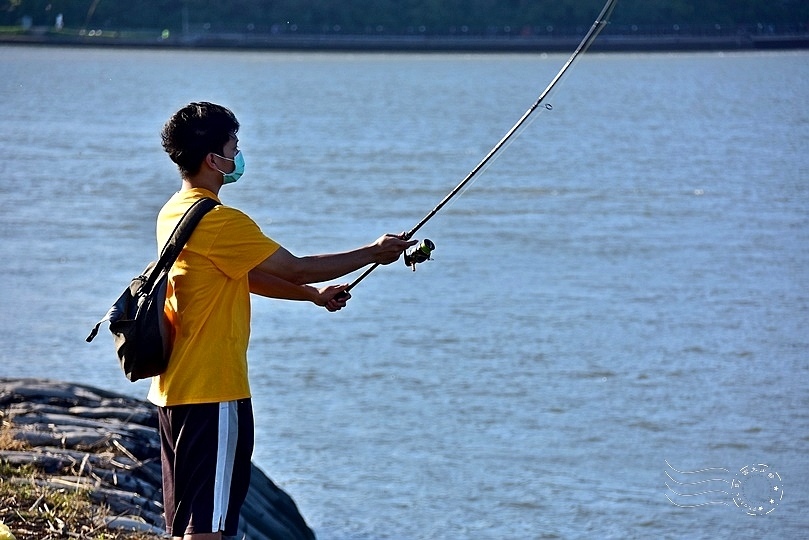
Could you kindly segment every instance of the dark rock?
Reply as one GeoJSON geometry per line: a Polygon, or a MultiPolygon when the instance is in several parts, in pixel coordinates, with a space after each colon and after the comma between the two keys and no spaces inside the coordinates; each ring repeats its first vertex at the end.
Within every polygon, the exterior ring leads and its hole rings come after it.
{"type": "MultiPolygon", "coordinates": [[[[13,437],[31,447],[24,450],[0,450],[0,460],[15,466],[32,465],[50,475],[39,483],[56,487],[80,487],[88,490],[91,500],[108,505],[113,514],[107,527],[156,532],[164,530],[158,425],[155,407],[146,402],[83,385],[39,379],[0,379],[0,419],[9,423],[13,437]]],[[[299,512],[293,500],[253,464],[250,490],[242,510],[239,535],[251,540],[312,540],[316,537],[299,512]]]]}

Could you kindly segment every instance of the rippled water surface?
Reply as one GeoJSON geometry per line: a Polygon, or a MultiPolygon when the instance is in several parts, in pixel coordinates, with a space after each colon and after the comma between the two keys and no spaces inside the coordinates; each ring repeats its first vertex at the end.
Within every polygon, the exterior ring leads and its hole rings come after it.
{"type": "MultiPolygon", "coordinates": [[[[589,55],[582,58],[545,110],[461,196],[419,232],[437,243],[434,259],[413,273],[400,264],[379,269],[356,288],[348,309],[334,315],[310,306],[255,299],[250,362],[257,422],[256,463],[291,494],[320,538],[330,540],[414,539],[802,537],[808,528],[809,324],[809,53],[589,55]],[[773,511],[765,516],[748,516],[734,504],[733,480],[759,463],[778,473],[784,495],[773,505],[760,492],[772,486],[757,473],[746,497],[773,511]],[[710,480],[711,494],[700,494],[688,481],[710,480]],[[712,467],[709,473],[676,474],[712,467]]],[[[222,192],[223,200],[246,211],[272,236],[297,255],[346,249],[413,226],[476,164],[530,105],[567,58],[559,55],[392,55],[142,51],[0,47],[0,88],[5,102],[0,123],[3,273],[0,285],[0,375],[49,377],[82,382],[144,397],[145,385],[126,383],[116,364],[108,335],[89,346],[82,340],[131,276],[154,256],[153,217],[178,185],[177,173],[160,148],[159,129],[171,113],[188,101],[206,99],[229,105],[239,117],[248,173],[222,192]]]]}

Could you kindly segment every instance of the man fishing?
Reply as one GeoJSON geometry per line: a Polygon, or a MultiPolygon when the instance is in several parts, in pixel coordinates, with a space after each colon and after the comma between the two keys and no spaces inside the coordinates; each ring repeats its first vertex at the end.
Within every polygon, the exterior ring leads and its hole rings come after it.
{"type": "MultiPolygon", "coordinates": [[[[167,532],[173,537],[200,540],[230,538],[237,534],[239,511],[248,491],[254,436],[252,405],[248,378],[247,351],[250,329],[250,293],[268,297],[312,302],[333,312],[343,308],[350,297],[344,285],[317,287],[310,285],[336,279],[370,264],[391,264],[415,241],[388,234],[363,247],[344,252],[300,257],[294,255],[265,235],[251,218],[233,207],[219,205],[203,217],[169,274],[165,310],[173,331],[173,348],[167,371],[153,378],[147,399],[157,405],[160,425],[164,499],[167,532]]],[[[221,186],[238,181],[244,171],[244,160],[238,146],[239,123],[231,110],[209,102],[192,103],[175,112],[162,129],[162,145],[179,170],[183,186],[162,208],[157,219],[157,245],[162,248],[185,211],[197,200],[208,197],[218,200],[221,186]]]]}

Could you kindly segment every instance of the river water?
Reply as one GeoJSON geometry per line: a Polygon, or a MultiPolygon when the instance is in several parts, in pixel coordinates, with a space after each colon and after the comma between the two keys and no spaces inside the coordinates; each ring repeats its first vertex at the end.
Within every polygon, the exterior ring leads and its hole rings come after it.
{"type": "MultiPolygon", "coordinates": [[[[255,462],[292,496],[319,537],[324,540],[575,538],[801,538],[809,528],[809,336],[809,52],[587,55],[530,125],[465,192],[418,233],[435,241],[434,259],[413,273],[400,263],[378,269],[356,288],[348,308],[334,315],[310,306],[256,298],[249,355],[257,423],[255,462]],[[741,496],[734,485],[750,478],[741,496]]],[[[222,200],[251,214],[268,234],[297,254],[344,250],[411,227],[469,172],[532,103],[566,60],[564,55],[348,54],[75,49],[0,47],[2,248],[0,376],[60,378],[145,397],[146,385],[124,381],[106,333],[89,346],[83,338],[130,278],[154,257],[154,216],[180,182],[160,147],[159,129],[172,112],[191,100],[211,100],[230,106],[241,120],[240,143],[248,165],[243,180],[222,190],[222,200]]]]}

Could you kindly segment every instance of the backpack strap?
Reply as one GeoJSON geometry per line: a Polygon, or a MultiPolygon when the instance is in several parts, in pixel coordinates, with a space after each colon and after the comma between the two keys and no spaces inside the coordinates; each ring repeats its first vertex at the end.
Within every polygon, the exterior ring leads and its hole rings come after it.
{"type": "MultiPolygon", "coordinates": [[[[202,198],[194,203],[185,213],[176,226],[161,252],[160,258],[152,269],[143,273],[148,275],[137,291],[150,291],[159,277],[170,269],[176,260],[183,248],[187,243],[192,233],[205,214],[221,203],[209,198],[202,198]]],[[[113,305],[104,317],[94,327],[86,339],[90,343],[96,335],[101,324],[111,319],[112,315],[121,303],[123,298],[126,294],[126,290],[120,299],[113,305]]]]}
{"type": "Polygon", "coordinates": [[[142,286],[142,290],[151,290],[160,275],[170,269],[187,243],[192,233],[205,214],[221,203],[211,198],[202,198],[195,202],[185,213],[177,224],[162,250],[159,258],[154,268],[142,286]]]}

